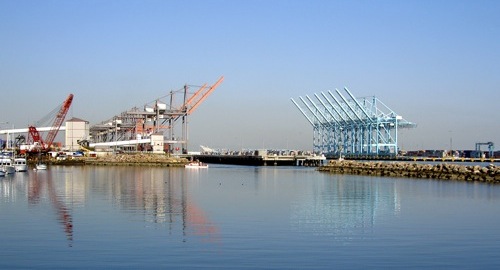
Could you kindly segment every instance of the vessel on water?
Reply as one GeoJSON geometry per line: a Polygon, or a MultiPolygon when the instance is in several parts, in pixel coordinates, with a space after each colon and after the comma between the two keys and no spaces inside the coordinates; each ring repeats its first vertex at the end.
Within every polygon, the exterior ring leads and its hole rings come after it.
{"type": "Polygon", "coordinates": [[[12,165],[12,160],[9,158],[5,158],[5,157],[0,159],[0,167],[2,171],[6,174],[14,174],[16,171],[15,167],[16,166],[12,165]]]}
{"type": "Polygon", "coordinates": [[[195,162],[191,162],[185,165],[185,168],[208,168],[208,164],[197,161],[193,161],[195,162]]]}
{"type": "Polygon", "coordinates": [[[45,170],[47,169],[47,165],[42,163],[37,163],[39,164],[36,164],[35,170],[45,170]]]}
{"type": "Polygon", "coordinates": [[[16,172],[24,172],[28,171],[28,167],[26,158],[15,158],[14,161],[14,165],[16,172]]]}

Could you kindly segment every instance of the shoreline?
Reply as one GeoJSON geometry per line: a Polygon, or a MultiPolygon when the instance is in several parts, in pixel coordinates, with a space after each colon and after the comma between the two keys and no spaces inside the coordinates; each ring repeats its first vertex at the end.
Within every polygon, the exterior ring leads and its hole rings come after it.
{"type": "MultiPolygon", "coordinates": [[[[473,182],[479,182],[495,184],[500,184],[500,167],[492,164],[485,167],[477,165],[464,165],[441,163],[432,165],[408,162],[386,162],[374,161],[330,160],[327,164],[317,168],[318,171],[336,174],[347,174],[373,176],[396,177],[460,181],[473,182]]],[[[189,163],[189,159],[177,157],[170,157],[166,155],[148,154],[121,154],[98,157],[81,157],[62,160],[48,160],[47,163],[51,165],[78,166],[92,165],[97,166],[149,166],[172,167],[183,167],[189,163]]]]}
{"type": "Polygon", "coordinates": [[[167,155],[149,154],[120,154],[118,155],[111,155],[99,157],[80,157],[62,160],[51,159],[47,161],[47,164],[53,165],[76,166],[94,165],[95,166],[152,166],[175,167],[184,167],[185,164],[189,163],[189,160],[185,158],[173,157],[168,157],[167,155]]]}
{"type": "Polygon", "coordinates": [[[317,169],[318,171],[339,174],[348,174],[373,176],[396,177],[444,180],[475,182],[480,182],[496,184],[500,184],[500,167],[491,164],[485,167],[475,165],[473,166],[442,163],[433,165],[429,164],[425,164],[402,162],[363,162],[347,160],[330,160],[327,164],[322,166],[317,169]]]}

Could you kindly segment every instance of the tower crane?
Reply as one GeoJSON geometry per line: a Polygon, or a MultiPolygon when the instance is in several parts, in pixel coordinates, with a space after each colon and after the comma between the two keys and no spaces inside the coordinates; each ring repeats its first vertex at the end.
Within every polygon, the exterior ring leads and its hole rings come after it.
{"type": "Polygon", "coordinates": [[[44,141],[35,126],[29,126],[28,129],[29,135],[27,140],[35,145],[35,151],[46,152],[49,150],[62,124],[71,105],[73,98],[73,94],[70,94],[63,103],[60,108],[49,131],[44,141]]]}

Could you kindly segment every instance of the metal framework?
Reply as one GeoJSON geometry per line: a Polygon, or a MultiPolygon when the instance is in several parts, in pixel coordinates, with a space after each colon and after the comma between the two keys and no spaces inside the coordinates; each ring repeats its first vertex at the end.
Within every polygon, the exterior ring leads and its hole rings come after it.
{"type": "Polygon", "coordinates": [[[489,157],[494,157],[494,144],[493,142],[489,142],[483,143],[479,142],[475,144],[475,147],[476,155],[478,155],[478,157],[481,157],[482,153],[481,148],[482,145],[487,145],[488,147],[489,157]]]}
{"type": "MultiPolygon", "coordinates": [[[[149,103],[145,104],[143,108],[135,107],[100,123],[90,127],[91,143],[98,143],[131,141],[129,147],[141,148],[146,147],[151,147],[146,144],[142,145],[137,145],[140,140],[147,138],[153,134],[163,134],[165,138],[165,142],[170,152],[181,149],[183,153],[187,153],[188,133],[188,117],[207,97],[211,93],[222,83],[224,77],[221,77],[216,83],[211,86],[204,85],[198,86],[186,85],[181,89],[174,91],[149,103]],[[176,131],[180,125],[182,131],[178,135],[176,131]],[[190,91],[192,87],[199,88],[194,92],[190,91]],[[180,144],[180,147],[175,147],[176,144],[180,144]]],[[[138,150],[149,150],[147,149],[135,149],[138,150]]]]}
{"type": "Polygon", "coordinates": [[[314,94],[315,100],[306,95],[305,98],[299,97],[302,107],[292,98],[292,101],[313,127],[313,147],[315,152],[323,153],[330,157],[352,156],[356,157],[365,156],[395,156],[398,152],[398,128],[410,128],[417,125],[407,121],[400,116],[375,97],[355,98],[348,89],[344,88],[347,98],[339,91],[335,89],[336,94],[330,91],[326,93],[314,94]]]}

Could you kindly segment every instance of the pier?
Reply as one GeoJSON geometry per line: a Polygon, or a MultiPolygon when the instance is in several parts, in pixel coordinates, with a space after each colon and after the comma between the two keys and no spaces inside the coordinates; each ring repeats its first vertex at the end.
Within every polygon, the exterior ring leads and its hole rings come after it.
{"type": "MultiPolygon", "coordinates": [[[[450,162],[455,163],[459,162],[472,163],[481,163],[485,162],[492,163],[500,163],[500,158],[494,157],[480,157],[476,158],[466,157],[433,157],[411,156],[347,156],[342,158],[346,160],[369,161],[398,161],[421,162],[450,162]]],[[[333,158],[329,157],[328,159],[337,159],[338,157],[333,158]]]]}
{"type": "Polygon", "coordinates": [[[227,153],[223,154],[219,153],[208,153],[192,155],[192,158],[199,161],[207,163],[228,164],[239,165],[262,166],[310,166],[317,167],[323,165],[326,161],[326,157],[323,155],[318,155],[310,153],[305,153],[301,152],[297,153],[289,153],[269,152],[266,150],[257,150],[253,152],[238,153],[227,153]]]}

